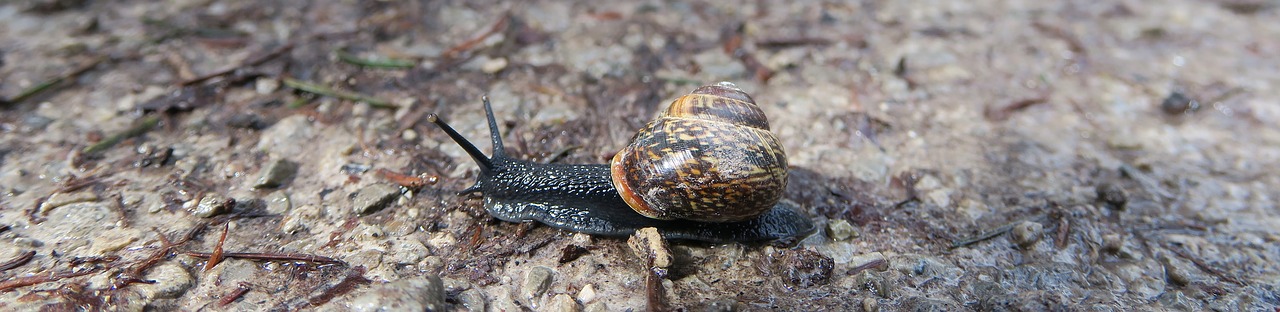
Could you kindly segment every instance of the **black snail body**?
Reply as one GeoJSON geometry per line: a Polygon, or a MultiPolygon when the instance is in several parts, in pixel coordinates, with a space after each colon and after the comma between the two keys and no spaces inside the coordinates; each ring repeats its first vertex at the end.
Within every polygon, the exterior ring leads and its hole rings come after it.
{"type": "Polygon", "coordinates": [[[493,148],[493,157],[488,157],[434,114],[427,118],[439,126],[475,160],[481,169],[479,180],[463,193],[478,192],[484,194],[484,205],[488,213],[501,220],[515,222],[537,221],[557,228],[597,235],[624,236],[646,227],[655,227],[665,238],[713,242],[744,242],[779,240],[808,234],[815,230],[812,221],[794,207],[779,200],[786,183],[786,162],[780,146],[769,130],[763,114],[746,94],[728,82],[700,88],[674,102],[666,112],[639,132],[628,147],[618,153],[611,164],[540,164],[512,158],[506,155],[488,97],[484,101],[493,148]]]}

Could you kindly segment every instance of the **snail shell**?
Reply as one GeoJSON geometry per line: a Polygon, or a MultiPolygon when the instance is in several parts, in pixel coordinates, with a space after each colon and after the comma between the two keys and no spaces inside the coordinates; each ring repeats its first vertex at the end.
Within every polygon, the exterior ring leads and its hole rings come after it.
{"type": "Polygon", "coordinates": [[[763,112],[746,93],[730,83],[725,82],[715,85],[705,86],[677,99],[658,117],[643,127],[611,161],[612,182],[628,205],[637,212],[647,217],[666,220],[677,219],[711,222],[734,222],[754,218],[774,207],[782,196],[787,180],[787,164],[785,154],[779,141],[769,130],[768,122],[763,112]]]}

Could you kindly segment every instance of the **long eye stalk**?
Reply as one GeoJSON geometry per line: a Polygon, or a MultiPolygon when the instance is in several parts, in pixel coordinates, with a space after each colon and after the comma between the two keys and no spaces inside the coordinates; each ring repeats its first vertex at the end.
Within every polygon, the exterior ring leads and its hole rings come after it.
{"type": "Polygon", "coordinates": [[[492,159],[502,157],[505,153],[500,133],[488,97],[484,95],[483,100],[489,126],[493,149],[493,157],[489,157],[485,155],[472,143],[461,135],[438,116],[434,113],[427,116],[427,121],[432,122],[444,131],[461,147],[469,154],[481,169],[483,173],[489,173],[493,166],[492,159]]]}

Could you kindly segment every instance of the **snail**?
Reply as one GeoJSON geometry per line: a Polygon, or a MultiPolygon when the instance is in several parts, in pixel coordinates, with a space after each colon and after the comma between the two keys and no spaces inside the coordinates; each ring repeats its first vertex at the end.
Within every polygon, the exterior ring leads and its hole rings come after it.
{"type": "Polygon", "coordinates": [[[434,113],[426,118],[443,130],[474,159],[480,168],[479,180],[461,194],[481,192],[486,212],[499,219],[512,222],[538,221],[556,228],[596,235],[615,236],[630,235],[640,228],[655,227],[667,239],[702,241],[713,243],[767,241],[796,238],[813,232],[814,226],[811,220],[792,205],[780,200],[786,185],[788,167],[781,145],[771,132],[763,112],[746,93],[731,83],[723,82],[699,88],[673,101],[664,113],[641,129],[627,146],[614,156],[610,164],[543,164],[514,159],[506,154],[488,97],[483,98],[494,154],[489,158],[434,113]]]}

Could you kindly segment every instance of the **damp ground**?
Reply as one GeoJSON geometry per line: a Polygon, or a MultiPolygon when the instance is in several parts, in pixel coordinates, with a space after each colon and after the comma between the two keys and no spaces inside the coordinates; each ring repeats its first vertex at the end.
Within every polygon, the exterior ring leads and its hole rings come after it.
{"type": "Polygon", "coordinates": [[[1170,310],[1270,311],[1280,306],[1280,126],[1280,8],[1270,1],[1040,2],[815,1],[542,3],[233,1],[111,2],[35,0],[0,3],[0,206],[0,309],[224,310],[369,309],[387,305],[406,309],[595,311],[682,308],[689,310],[1170,310]],[[436,112],[488,151],[481,96],[491,98],[511,155],[538,162],[603,163],[665,104],[699,86],[719,81],[736,82],[760,104],[789,155],[790,179],[785,198],[812,216],[821,230],[793,244],[707,244],[671,242],[672,264],[659,276],[622,239],[575,234],[540,225],[506,223],[487,216],[478,197],[457,195],[477,178],[476,165],[425,117],[436,112]]]}

